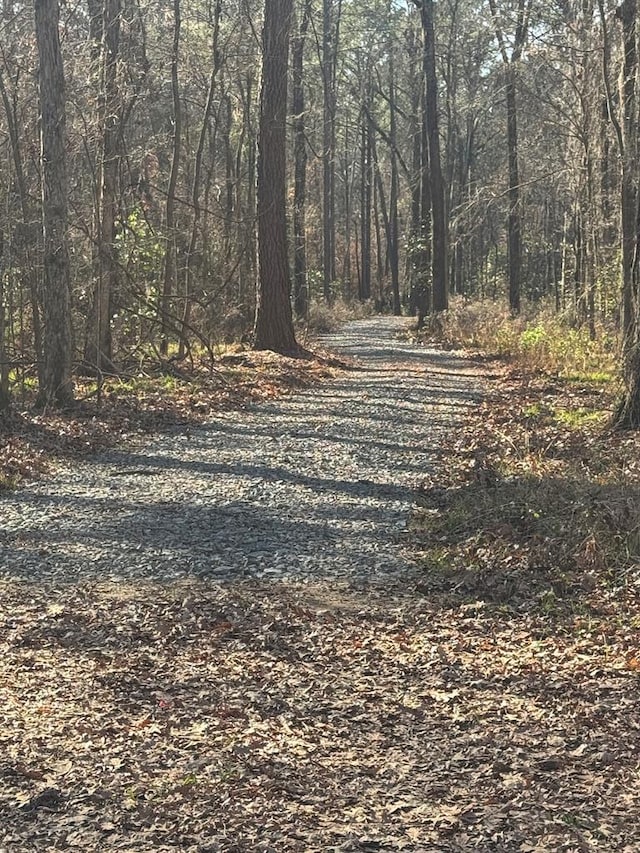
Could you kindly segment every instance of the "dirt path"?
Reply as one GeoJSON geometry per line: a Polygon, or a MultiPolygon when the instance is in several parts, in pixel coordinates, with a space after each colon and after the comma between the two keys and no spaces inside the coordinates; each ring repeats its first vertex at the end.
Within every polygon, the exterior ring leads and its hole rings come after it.
{"type": "Polygon", "coordinates": [[[361,368],[325,387],[231,417],[188,439],[160,437],[143,450],[114,453],[19,492],[3,503],[4,569],[0,642],[0,851],[42,850],[314,853],[330,851],[638,851],[636,729],[621,741],[619,720],[632,727],[635,700],[607,669],[606,649],[581,651],[573,640],[541,635],[532,620],[509,617],[479,601],[444,609],[418,595],[413,568],[397,543],[422,466],[438,465],[437,446],[478,387],[469,364],[392,341],[393,322],[362,323],[334,343],[362,356],[361,368]],[[258,539],[269,543],[255,559],[244,561],[243,546],[258,539]],[[223,540],[225,572],[207,551],[223,540]],[[227,514],[217,507],[232,487],[237,489],[227,514]],[[17,542],[21,513],[26,527],[17,542]]]}
{"type": "Polygon", "coordinates": [[[63,579],[153,579],[167,581],[197,577],[224,580],[254,577],[289,579],[336,577],[363,582],[406,570],[406,561],[397,544],[412,505],[414,488],[438,460],[439,443],[479,392],[478,380],[467,362],[437,353],[428,353],[396,338],[408,321],[395,318],[376,318],[351,324],[325,342],[336,351],[356,358],[354,370],[301,394],[219,415],[206,426],[159,436],[139,448],[116,449],[62,469],[56,477],[34,482],[2,498],[0,571],[6,577],[63,579]]]}

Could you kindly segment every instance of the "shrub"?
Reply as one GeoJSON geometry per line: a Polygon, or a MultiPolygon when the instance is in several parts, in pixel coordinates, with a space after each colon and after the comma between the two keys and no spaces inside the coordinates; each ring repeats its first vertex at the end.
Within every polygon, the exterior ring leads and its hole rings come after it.
{"type": "Polygon", "coordinates": [[[350,320],[360,319],[370,315],[373,311],[371,302],[348,302],[342,299],[337,299],[330,304],[322,300],[313,300],[310,305],[308,315],[304,324],[304,328],[308,334],[325,334],[335,331],[342,325],[350,320]]]}
{"type": "Polygon", "coordinates": [[[588,378],[599,382],[618,375],[616,331],[602,323],[598,324],[596,339],[591,340],[587,326],[576,326],[568,315],[557,314],[547,306],[526,306],[520,316],[512,318],[507,307],[492,301],[485,301],[466,303],[462,298],[452,298],[449,311],[438,317],[438,322],[427,326],[427,335],[451,348],[477,348],[488,354],[510,359],[531,370],[541,370],[572,378],[588,378]]]}

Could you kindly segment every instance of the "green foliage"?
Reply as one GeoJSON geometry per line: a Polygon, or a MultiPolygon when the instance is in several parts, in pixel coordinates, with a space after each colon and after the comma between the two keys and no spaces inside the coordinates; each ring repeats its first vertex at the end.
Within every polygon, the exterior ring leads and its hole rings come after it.
{"type": "Polygon", "coordinates": [[[568,317],[554,312],[546,307],[532,307],[523,311],[522,315],[514,318],[505,306],[488,300],[468,303],[459,298],[453,298],[448,312],[440,319],[438,336],[448,347],[477,348],[488,354],[512,360],[526,369],[551,373],[577,381],[615,381],[618,376],[617,342],[614,331],[603,324],[598,324],[596,339],[592,341],[587,325],[577,326],[570,322],[568,317]]]}
{"type": "Polygon", "coordinates": [[[140,207],[136,207],[127,217],[124,225],[116,237],[116,247],[123,266],[132,276],[137,285],[143,287],[149,294],[156,290],[164,255],[164,248],[163,243],[140,207]]]}
{"type": "Polygon", "coordinates": [[[544,347],[547,340],[547,335],[545,329],[540,326],[536,326],[534,327],[525,329],[520,335],[520,349],[524,352],[538,348],[544,347]]]}
{"type": "Polygon", "coordinates": [[[6,491],[10,491],[15,489],[18,487],[20,480],[19,476],[10,474],[0,473],[0,493],[6,491]]]}
{"type": "Polygon", "coordinates": [[[608,413],[603,411],[593,411],[581,408],[575,409],[555,409],[554,415],[558,422],[567,426],[573,429],[579,429],[588,424],[604,424],[608,417],[608,413]]]}
{"type": "Polygon", "coordinates": [[[26,374],[15,370],[10,370],[8,378],[10,387],[12,388],[16,387],[28,392],[36,392],[38,385],[37,379],[35,376],[26,374]]]}

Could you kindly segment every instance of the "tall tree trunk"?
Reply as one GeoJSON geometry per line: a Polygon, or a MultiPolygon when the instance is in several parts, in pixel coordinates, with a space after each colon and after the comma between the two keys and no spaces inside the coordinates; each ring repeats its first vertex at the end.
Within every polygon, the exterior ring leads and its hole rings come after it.
{"type": "Polygon", "coordinates": [[[322,156],[323,168],[323,295],[326,301],[332,299],[331,287],[336,278],[335,267],[335,112],[335,53],[338,47],[335,43],[336,33],[333,18],[333,0],[323,0],[322,65],[323,91],[323,152],[322,156]]]}
{"type": "Polygon", "coordinates": [[[286,223],[286,141],[287,85],[289,38],[293,6],[292,0],[266,0],[263,36],[263,67],[260,117],[257,200],[259,277],[255,325],[255,348],[272,350],[292,355],[298,351],[293,325],[290,295],[290,280],[286,223]]]}
{"type": "Polygon", "coordinates": [[[636,82],[638,61],[636,36],[637,0],[623,0],[616,10],[616,15],[622,21],[624,58],[621,87],[622,138],[623,142],[622,161],[621,196],[622,257],[623,282],[622,287],[622,321],[624,346],[631,345],[638,334],[636,264],[638,233],[637,139],[638,129],[636,94],[636,82]]]}
{"type": "Polygon", "coordinates": [[[434,20],[434,0],[421,0],[421,17],[424,39],[424,68],[426,99],[426,124],[428,140],[432,222],[432,286],[433,290],[432,305],[434,312],[446,310],[448,306],[448,263],[447,228],[444,186],[441,163],[437,94],[438,90],[436,72],[434,20]]]}
{"type": "MultiPolygon", "coordinates": [[[[233,249],[236,235],[234,233],[234,215],[238,215],[242,209],[242,200],[241,183],[238,179],[242,166],[242,156],[246,134],[246,127],[244,121],[240,132],[237,149],[234,153],[232,144],[233,122],[233,102],[231,97],[228,93],[223,96],[223,106],[221,111],[223,119],[225,164],[225,188],[223,235],[223,251],[224,259],[228,262],[233,253],[233,249]]],[[[220,87],[224,92],[224,80],[220,87]]],[[[250,213],[253,218],[254,211],[250,213]]]]}
{"type": "Polygon", "coordinates": [[[391,168],[391,181],[389,203],[389,231],[388,252],[391,281],[392,307],[393,315],[400,316],[402,312],[401,305],[399,274],[399,235],[398,212],[399,179],[398,174],[397,139],[396,95],[395,86],[395,67],[393,53],[393,43],[391,43],[389,57],[389,129],[391,168]]]}
{"type": "Polygon", "coordinates": [[[522,261],[521,208],[519,174],[519,163],[517,109],[517,70],[527,37],[531,4],[532,0],[518,0],[516,12],[516,22],[512,48],[510,57],[507,48],[507,43],[496,0],[489,0],[496,38],[501,53],[505,75],[505,84],[507,124],[508,174],[508,193],[509,207],[507,224],[509,300],[510,310],[515,314],[519,313],[521,304],[521,271],[522,261]]]}
{"type": "Polygon", "coordinates": [[[181,24],[181,15],[180,0],[173,0],[174,20],[172,53],[171,58],[171,78],[173,113],[173,129],[172,158],[167,192],[165,218],[166,232],[166,242],[161,300],[161,330],[160,351],[163,356],[167,356],[171,323],[171,307],[172,295],[176,283],[177,269],[176,235],[175,230],[175,194],[179,168],[182,122],[178,70],[181,24]]]}
{"type": "Polygon", "coordinates": [[[305,224],[307,152],[305,120],[305,97],[303,75],[303,62],[305,41],[311,14],[311,1],[306,0],[298,33],[294,41],[292,53],[292,104],[294,139],[294,160],[295,164],[294,181],[293,223],[294,239],[294,306],[297,317],[302,318],[308,314],[308,293],[305,224]]]}
{"type": "Polygon", "coordinates": [[[258,276],[257,259],[256,203],[257,168],[256,159],[256,132],[253,121],[254,71],[249,71],[245,77],[244,84],[240,83],[243,112],[241,142],[238,143],[236,165],[236,179],[242,174],[246,174],[246,197],[243,204],[241,197],[241,182],[237,179],[238,189],[235,216],[238,226],[238,245],[243,246],[242,257],[239,267],[239,281],[238,296],[241,302],[249,301],[250,293],[255,293],[256,280],[258,276]]]}
{"type": "MultiPolygon", "coordinates": [[[[204,152],[212,109],[216,85],[216,79],[221,63],[221,59],[218,46],[219,32],[219,24],[221,12],[221,0],[215,0],[212,42],[211,70],[206,100],[201,122],[196,152],[194,160],[193,178],[191,194],[192,208],[192,223],[187,253],[185,275],[185,301],[183,311],[179,350],[179,357],[183,358],[188,347],[188,336],[192,306],[193,282],[193,269],[198,241],[200,235],[202,210],[200,198],[202,179],[202,171],[204,152]]],[[[227,169],[231,158],[227,156],[227,169]]]]}
{"type": "Polygon", "coordinates": [[[426,113],[426,93],[423,79],[420,103],[421,114],[420,151],[419,217],[419,232],[418,245],[414,262],[415,266],[416,284],[414,290],[414,302],[417,313],[417,323],[418,329],[423,328],[426,316],[431,311],[431,271],[432,243],[431,239],[432,223],[431,185],[430,176],[428,139],[426,113]]]}
{"type": "Polygon", "coordinates": [[[43,367],[38,399],[40,405],[55,404],[68,407],[74,400],[72,373],[73,345],[72,339],[70,267],[68,245],[68,190],[66,161],[66,103],[64,71],[59,36],[59,0],[35,0],[34,9],[38,59],[38,82],[39,86],[42,182],[42,217],[44,244],[43,306],[44,314],[43,367]]]}
{"type": "Polygon", "coordinates": [[[418,264],[420,249],[421,231],[422,129],[421,111],[422,107],[422,92],[425,82],[417,71],[418,61],[418,42],[416,30],[412,26],[407,35],[407,48],[411,71],[409,90],[411,94],[410,128],[411,148],[411,192],[410,237],[407,255],[407,270],[409,282],[409,310],[412,315],[416,313],[418,306],[418,290],[420,283],[418,264]]]}
{"type": "Polygon", "coordinates": [[[5,268],[4,235],[0,230],[0,412],[6,411],[10,407],[9,380],[9,367],[6,349],[6,331],[5,298],[4,286],[5,282],[5,268]]]}
{"type": "Polygon", "coordinates": [[[361,258],[359,284],[359,301],[367,301],[371,295],[371,217],[373,176],[371,131],[371,125],[366,108],[362,114],[361,139],[361,214],[360,218],[361,226],[360,254],[361,258]]]}
{"type": "Polygon", "coordinates": [[[636,41],[638,9],[636,0],[623,0],[617,11],[617,16],[621,19],[623,27],[624,62],[621,91],[622,103],[622,230],[623,277],[623,374],[625,385],[625,392],[613,420],[614,426],[618,428],[640,428],[640,329],[638,321],[637,267],[638,263],[638,197],[636,152],[638,127],[636,97],[636,79],[638,62],[636,41]]]}
{"type": "Polygon", "coordinates": [[[382,216],[385,238],[388,238],[388,220],[384,190],[378,165],[375,144],[375,137],[372,133],[372,146],[374,166],[373,205],[373,220],[375,233],[376,261],[376,297],[375,301],[377,310],[381,310],[384,302],[384,285],[386,273],[386,252],[383,258],[380,220],[382,216]]]}
{"type": "Polygon", "coordinates": [[[85,363],[100,373],[105,370],[113,370],[111,323],[113,310],[112,301],[117,285],[118,269],[115,251],[115,231],[117,211],[117,190],[119,167],[120,129],[120,111],[117,86],[117,70],[120,36],[121,0],[104,0],[102,31],[102,44],[100,52],[100,101],[98,111],[102,138],[98,165],[97,236],[96,268],[92,301],[88,319],[84,356],[85,363]]]}
{"type": "MultiPolygon", "coordinates": [[[[16,103],[11,101],[0,68],[0,94],[2,98],[11,146],[11,150],[20,205],[23,233],[27,235],[34,224],[36,217],[25,179],[23,158],[18,129],[18,118],[16,112],[16,103]]],[[[35,252],[30,239],[25,239],[21,248],[24,255],[22,278],[29,294],[35,354],[37,365],[39,384],[43,386],[43,352],[41,312],[38,288],[37,264],[34,256],[35,252]]]]}
{"type": "Polygon", "coordinates": [[[343,175],[345,219],[344,230],[345,250],[343,258],[342,280],[345,297],[349,302],[352,298],[352,216],[353,184],[355,172],[351,146],[352,142],[349,123],[345,123],[343,140],[344,148],[343,158],[344,166],[343,175]]]}
{"type": "Polygon", "coordinates": [[[506,68],[507,139],[508,153],[508,172],[509,180],[508,197],[509,201],[508,222],[508,268],[509,290],[509,305],[512,313],[519,314],[521,306],[521,281],[522,249],[519,170],[518,153],[518,134],[515,68],[510,63],[506,68]]]}

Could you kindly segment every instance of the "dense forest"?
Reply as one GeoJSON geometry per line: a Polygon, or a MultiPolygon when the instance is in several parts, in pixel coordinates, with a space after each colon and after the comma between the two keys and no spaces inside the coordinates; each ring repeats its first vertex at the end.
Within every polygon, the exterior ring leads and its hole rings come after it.
{"type": "Polygon", "coordinates": [[[289,306],[303,320],[313,301],[368,300],[379,310],[426,314],[446,309],[449,295],[506,300],[515,315],[524,303],[546,300],[595,333],[602,317],[617,322],[628,369],[627,421],[638,421],[637,266],[638,224],[637,3],[606,0],[446,0],[403,3],[351,0],[267,0],[265,8],[252,0],[92,0],[74,5],[45,0],[24,4],[4,0],[0,34],[0,139],[3,168],[0,174],[0,348],[2,404],[8,406],[14,385],[38,380],[43,401],[71,402],[73,370],[105,374],[145,360],[213,356],[217,343],[262,333],[255,323],[257,289],[279,264],[263,264],[258,239],[285,252],[285,297],[265,321],[272,326],[289,306]],[[276,196],[264,199],[264,189],[275,177],[276,196]]]}
{"type": "Polygon", "coordinates": [[[640,442],[640,150],[638,0],[53,0],[0,0],[0,816],[0,850],[129,851],[133,853],[414,853],[463,851],[625,853],[640,851],[640,442]]]}

